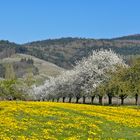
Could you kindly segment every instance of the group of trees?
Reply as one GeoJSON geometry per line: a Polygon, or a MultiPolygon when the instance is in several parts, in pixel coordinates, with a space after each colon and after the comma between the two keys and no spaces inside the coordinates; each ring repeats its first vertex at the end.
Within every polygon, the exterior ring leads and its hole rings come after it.
{"type": "Polygon", "coordinates": [[[31,58],[26,59],[28,58],[22,58],[20,61],[20,62],[29,64],[33,65],[34,64],[34,60],[31,58]]]}
{"type": "Polygon", "coordinates": [[[28,73],[24,79],[17,79],[12,76],[8,77],[10,78],[7,77],[7,79],[0,79],[0,100],[32,100],[32,96],[31,98],[30,93],[32,88],[31,85],[33,85],[35,82],[34,78],[33,80],[33,76],[30,72],[29,75],[28,73]]]}
{"type": "MultiPolygon", "coordinates": [[[[33,72],[29,70],[29,72],[24,73],[24,77],[22,78],[17,78],[17,73],[15,73],[14,67],[15,69],[15,64],[19,64],[17,63],[15,63],[13,68],[13,64],[9,63],[5,63],[3,69],[4,67],[4,75],[0,80],[0,100],[31,100],[31,97],[29,97],[29,93],[31,88],[31,85],[35,82],[33,78],[33,72]]],[[[26,62],[23,63],[28,63],[28,65],[32,65],[32,63],[33,63],[31,59],[26,59],[28,60],[24,59],[26,60],[21,60],[26,62]]],[[[24,68],[23,65],[23,64],[21,65],[22,62],[20,62],[20,64],[21,69],[24,68]]],[[[24,70],[25,69],[19,71],[21,72],[20,73],[24,70]]],[[[0,66],[2,66],[1,64],[0,66]]],[[[25,64],[24,65],[25,67],[25,64]]],[[[17,71],[17,68],[16,69],[17,71]]]]}
{"type": "MultiPolygon", "coordinates": [[[[75,67],[71,70],[65,71],[62,74],[55,78],[51,78],[45,82],[45,84],[38,87],[34,86],[33,88],[33,92],[32,97],[36,100],[50,100],[50,99],[59,101],[60,98],[62,98],[64,103],[66,98],[69,98],[69,102],[71,102],[72,98],[76,98],[76,102],[78,103],[79,99],[83,97],[83,103],[85,103],[86,98],[89,97],[91,98],[91,102],[93,103],[94,98],[97,94],[99,96],[99,100],[101,104],[102,102],[102,98],[104,94],[108,94],[107,92],[105,93],[106,89],[106,88],[105,84],[110,82],[109,81],[113,78],[111,74],[117,71],[119,66],[119,68],[126,68],[128,67],[124,62],[122,58],[110,50],[111,51],[104,50],[100,50],[102,51],[93,51],[93,53],[87,58],[83,58],[82,61],[77,62],[75,67]],[[104,89],[103,87],[104,84],[104,89]]],[[[115,93],[113,91],[111,94],[115,93]]]]}
{"type": "Polygon", "coordinates": [[[131,97],[135,97],[135,103],[137,106],[138,102],[138,98],[140,91],[140,59],[138,59],[134,62],[133,62],[132,66],[125,68],[120,67],[116,72],[111,75],[111,79],[103,85],[102,84],[99,88],[99,92],[101,87],[102,91],[103,96],[104,94],[108,95],[109,103],[110,104],[112,104],[112,97],[117,97],[121,99],[121,104],[124,104],[124,98],[125,100],[128,96],[131,97]]]}
{"type": "Polygon", "coordinates": [[[34,80],[29,78],[31,78],[31,76],[29,75],[24,79],[4,79],[0,80],[0,100],[32,100],[32,97],[30,96],[31,86],[34,82],[34,80]]]}
{"type": "MultiPolygon", "coordinates": [[[[22,78],[28,73],[31,72],[34,74],[32,75],[37,75],[39,74],[39,70],[38,69],[34,64],[34,60],[31,58],[23,58],[19,61],[11,62],[7,62],[5,61],[0,64],[0,77],[6,79],[8,78],[6,77],[22,78]]],[[[12,79],[14,78],[10,78],[12,79]]]]}
{"type": "MultiPolygon", "coordinates": [[[[46,80],[44,84],[39,86],[33,85],[36,81],[33,81],[33,74],[27,74],[25,78],[20,80],[15,78],[15,74],[11,65],[6,65],[6,79],[0,80],[0,99],[14,100],[18,99],[23,100],[42,100],[42,101],[46,100],[59,101],[61,98],[64,103],[68,98],[68,102],[72,102],[72,99],[76,99],[77,104],[82,97],[84,103],[86,103],[86,98],[90,98],[92,105],[95,97],[98,97],[100,104],[103,104],[103,99],[106,95],[108,98],[108,102],[111,106],[113,97],[120,99],[122,105],[127,97],[135,97],[135,103],[138,104],[138,98],[140,91],[140,59],[138,59],[129,66],[125,64],[122,58],[112,51],[102,50],[99,51],[93,51],[91,55],[87,58],[84,58],[80,61],[76,62],[76,66],[74,66],[72,70],[67,70],[62,72],[59,76],[55,77],[50,77],[46,80]]],[[[26,60],[20,60],[23,62],[26,60]]]]}

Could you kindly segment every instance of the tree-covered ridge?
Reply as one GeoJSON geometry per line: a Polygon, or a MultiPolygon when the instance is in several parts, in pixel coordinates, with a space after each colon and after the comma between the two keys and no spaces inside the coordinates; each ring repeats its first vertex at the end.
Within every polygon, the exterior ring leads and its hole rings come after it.
{"type": "Polygon", "coordinates": [[[39,41],[36,41],[20,45],[6,41],[0,41],[0,58],[9,57],[11,54],[16,53],[22,53],[31,55],[44,60],[48,61],[57,65],[64,68],[69,69],[76,63],[74,62],[80,60],[84,57],[87,57],[92,51],[93,50],[105,49],[109,50],[110,49],[117,53],[125,56],[132,55],[139,55],[140,53],[140,43],[139,39],[140,35],[131,35],[133,36],[122,37],[114,39],[93,39],[79,38],[75,38],[67,37],[69,38],[51,39],[39,41]]]}
{"type": "Polygon", "coordinates": [[[21,45],[11,42],[10,42],[7,40],[0,40],[0,59],[9,57],[14,54],[19,52],[20,53],[26,53],[27,51],[27,49],[26,48],[21,46],[21,45]]]}
{"type": "Polygon", "coordinates": [[[49,61],[58,65],[65,68],[70,68],[74,65],[75,61],[80,60],[84,57],[86,57],[90,54],[92,50],[107,49],[109,50],[110,49],[114,51],[119,54],[127,56],[128,55],[135,55],[140,54],[140,42],[136,41],[125,40],[121,40],[115,39],[117,40],[111,39],[101,39],[97,40],[93,39],[77,38],[62,38],[60,39],[48,40],[33,42],[24,45],[27,49],[28,47],[28,53],[35,56],[45,60],[49,61]]]}
{"type": "Polygon", "coordinates": [[[130,35],[116,38],[113,39],[115,40],[139,40],[140,42],[140,34],[136,34],[134,35],[130,35]]]}

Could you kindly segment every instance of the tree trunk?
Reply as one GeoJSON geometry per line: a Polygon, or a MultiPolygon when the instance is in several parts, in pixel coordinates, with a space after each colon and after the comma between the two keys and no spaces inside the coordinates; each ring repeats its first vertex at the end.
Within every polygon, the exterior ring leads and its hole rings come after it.
{"type": "Polygon", "coordinates": [[[65,97],[63,97],[63,104],[65,101],[65,97]]]}
{"type": "Polygon", "coordinates": [[[121,97],[121,105],[125,104],[124,103],[124,99],[125,98],[121,97]]]}
{"type": "Polygon", "coordinates": [[[91,96],[91,103],[92,105],[95,97],[95,96],[91,96]]]}
{"type": "Polygon", "coordinates": [[[138,94],[135,94],[135,104],[138,105],[138,94]]]}
{"type": "Polygon", "coordinates": [[[76,97],[76,102],[77,104],[80,98],[78,97],[76,97]]]}
{"type": "Polygon", "coordinates": [[[85,104],[86,97],[84,95],[83,98],[83,104],[85,104]]]}
{"type": "Polygon", "coordinates": [[[59,102],[59,98],[57,98],[57,102],[59,102]]]}
{"type": "Polygon", "coordinates": [[[108,96],[108,102],[110,106],[112,103],[112,96],[108,96]]]}
{"type": "Polygon", "coordinates": [[[71,103],[71,101],[72,97],[69,97],[69,103],[71,103]]]}
{"type": "Polygon", "coordinates": [[[52,102],[54,102],[54,98],[53,97],[52,102]]]}
{"type": "Polygon", "coordinates": [[[16,97],[13,97],[13,100],[16,100],[16,97]]]}
{"type": "Polygon", "coordinates": [[[99,96],[99,104],[102,105],[102,100],[103,96],[99,96]]]}

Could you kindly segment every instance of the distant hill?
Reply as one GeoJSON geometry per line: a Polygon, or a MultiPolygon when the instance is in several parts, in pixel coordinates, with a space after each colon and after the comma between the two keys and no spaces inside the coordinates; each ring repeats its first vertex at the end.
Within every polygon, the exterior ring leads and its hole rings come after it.
{"type": "Polygon", "coordinates": [[[95,39],[75,38],[60,38],[62,39],[46,40],[33,42],[26,44],[23,45],[28,51],[29,54],[48,61],[53,63],[61,67],[69,69],[70,68],[74,65],[75,61],[82,59],[82,58],[87,56],[93,51],[91,50],[107,49],[111,49],[115,51],[115,52],[125,56],[134,55],[139,55],[140,53],[140,42],[138,41],[132,40],[114,39],[95,39]]]}
{"type": "Polygon", "coordinates": [[[18,44],[11,42],[10,42],[6,40],[0,40],[0,59],[4,58],[9,57],[14,54],[19,52],[20,53],[26,53],[27,51],[28,50],[24,47],[18,44]]]}
{"type": "Polygon", "coordinates": [[[113,39],[115,40],[131,40],[140,41],[140,34],[136,34],[134,35],[130,35],[116,38],[113,39]]]}
{"type": "Polygon", "coordinates": [[[28,73],[31,72],[33,72],[35,77],[41,77],[39,76],[43,77],[43,75],[46,79],[47,76],[55,76],[61,73],[64,69],[57,66],[56,65],[46,61],[40,59],[33,56],[28,55],[24,54],[17,54],[19,53],[9,56],[11,57],[1,59],[0,62],[0,64],[15,64],[13,65],[17,68],[15,69],[16,75],[20,75],[18,77],[22,76],[23,74],[23,76],[28,73]],[[24,62],[25,58],[27,60],[33,60],[33,65],[27,64],[24,62]],[[37,68],[37,72],[35,73],[35,68],[37,68]],[[21,62],[22,60],[24,61],[22,62],[21,62]],[[19,66],[21,67],[18,67],[19,66]]]}
{"type": "Polygon", "coordinates": [[[6,41],[0,41],[0,58],[8,57],[11,55],[18,53],[26,54],[27,55],[31,55],[35,57],[52,63],[57,65],[62,68],[71,69],[75,62],[76,61],[88,56],[92,51],[92,50],[107,49],[111,49],[115,51],[117,53],[125,56],[128,58],[129,56],[140,55],[140,34],[135,34],[137,35],[132,35],[121,37],[110,39],[93,39],[79,38],[75,38],[67,37],[69,38],[52,39],[37,41],[31,42],[24,44],[20,45],[6,41]],[[11,54],[9,53],[12,52],[11,54]]]}

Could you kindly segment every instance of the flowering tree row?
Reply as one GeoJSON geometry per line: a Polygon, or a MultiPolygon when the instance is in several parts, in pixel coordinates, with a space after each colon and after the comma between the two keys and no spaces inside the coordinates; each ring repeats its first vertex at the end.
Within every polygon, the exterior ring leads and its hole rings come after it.
{"type": "Polygon", "coordinates": [[[122,58],[112,51],[110,50],[102,50],[98,51],[93,51],[91,55],[87,58],[83,58],[80,62],[76,62],[76,66],[71,70],[63,71],[62,74],[55,78],[50,76],[49,80],[45,81],[44,85],[38,86],[38,87],[34,85],[33,87],[33,91],[31,95],[34,100],[44,100],[57,99],[58,102],[60,98],[63,98],[63,102],[65,102],[65,98],[69,98],[70,103],[72,98],[76,98],[76,102],[78,102],[81,97],[83,98],[83,102],[85,102],[86,97],[91,97],[91,101],[92,103],[95,95],[95,93],[96,89],[102,84],[106,82],[110,79],[110,75],[109,72],[113,72],[116,71],[117,67],[116,66],[126,67],[126,66],[122,58]]]}

